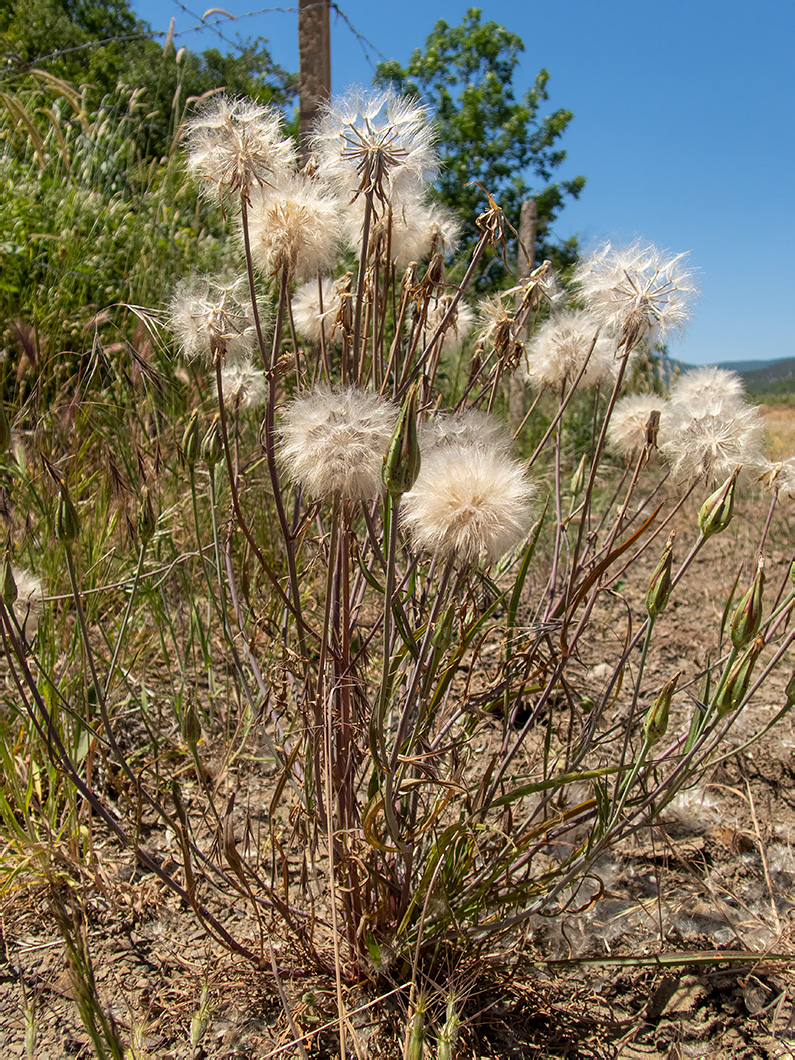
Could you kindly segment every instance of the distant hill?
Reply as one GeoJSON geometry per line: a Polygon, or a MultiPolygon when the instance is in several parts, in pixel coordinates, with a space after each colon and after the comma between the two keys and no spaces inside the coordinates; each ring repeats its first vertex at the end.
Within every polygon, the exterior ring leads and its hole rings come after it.
{"type": "MultiPolygon", "coordinates": [[[[782,394],[786,395],[795,394],[795,357],[774,360],[753,360],[717,363],[717,367],[737,372],[741,377],[750,396],[782,394]]],[[[691,365],[672,358],[666,358],[661,366],[661,374],[670,385],[677,367],[681,373],[701,366],[691,365]]]]}

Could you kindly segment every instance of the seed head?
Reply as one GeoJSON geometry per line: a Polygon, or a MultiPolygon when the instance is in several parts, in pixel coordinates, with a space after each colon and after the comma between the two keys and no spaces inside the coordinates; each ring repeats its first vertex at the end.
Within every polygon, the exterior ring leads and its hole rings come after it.
{"type": "Polygon", "coordinates": [[[593,313],[580,310],[568,310],[550,317],[527,345],[526,372],[528,380],[539,389],[545,385],[557,391],[565,380],[572,382],[578,375],[587,359],[585,370],[579,385],[583,387],[595,386],[616,373],[618,363],[614,357],[615,343],[604,331],[600,331],[600,321],[593,313]]]}
{"type": "Polygon", "coordinates": [[[399,412],[393,404],[374,394],[353,388],[334,390],[324,384],[319,384],[287,406],[281,424],[280,457],[289,475],[317,499],[337,498],[352,502],[370,502],[382,492],[381,469],[399,412]]]}
{"type": "Polygon", "coordinates": [[[711,366],[707,366],[691,370],[682,374],[670,390],[669,399],[672,404],[689,404],[696,403],[706,405],[718,403],[745,403],[745,388],[741,377],[735,372],[711,366]]]}
{"type": "Polygon", "coordinates": [[[256,336],[250,317],[250,306],[247,300],[247,282],[242,279],[225,282],[218,282],[207,277],[197,276],[179,286],[172,300],[169,312],[169,320],[172,331],[186,359],[211,361],[220,356],[230,355],[236,358],[247,358],[254,348],[256,336]]]}
{"type": "Polygon", "coordinates": [[[234,360],[224,362],[221,374],[222,393],[225,406],[232,409],[249,410],[258,408],[266,403],[268,395],[268,382],[263,372],[256,368],[250,360],[234,360]]]}
{"type": "Polygon", "coordinates": [[[426,108],[421,104],[398,96],[393,90],[375,91],[353,89],[344,97],[329,102],[319,120],[312,144],[322,176],[336,185],[351,200],[362,194],[371,194],[382,203],[387,202],[399,180],[413,179],[421,181],[438,169],[438,159],[433,146],[434,137],[426,108]]]}
{"type": "MultiPolygon", "coordinates": [[[[441,344],[441,351],[446,354],[454,354],[460,351],[475,322],[475,315],[471,308],[463,301],[459,300],[443,334],[441,344]]],[[[433,299],[427,310],[425,322],[422,332],[421,341],[425,345],[435,333],[437,328],[444,318],[449,309],[454,295],[446,294],[433,299]]]]}
{"type": "Polygon", "coordinates": [[[759,475],[759,479],[768,490],[777,489],[780,497],[795,497],[795,455],[782,461],[775,462],[763,458],[756,469],[759,475]]]}
{"type": "Polygon", "coordinates": [[[696,289],[691,276],[684,267],[685,255],[670,256],[651,245],[645,246],[639,242],[626,249],[614,249],[609,243],[577,267],[574,279],[585,305],[599,315],[604,327],[619,333],[618,349],[629,353],[645,336],[654,341],[682,329],[690,314],[690,305],[696,289]]]}
{"type": "Polygon", "coordinates": [[[336,262],[340,238],[340,204],[324,185],[307,177],[299,175],[280,178],[268,187],[255,190],[252,195],[249,221],[252,255],[256,263],[266,274],[287,275],[288,280],[303,279],[328,271],[336,262]]]}
{"type": "Polygon", "coordinates": [[[660,416],[656,442],[658,446],[665,440],[665,425],[668,402],[656,395],[629,395],[620,399],[616,404],[608,426],[608,441],[617,452],[630,459],[635,458],[644,450],[649,440],[649,421],[655,412],[660,416]]]}
{"type": "Polygon", "coordinates": [[[298,333],[312,342],[320,343],[322,329],[326,343],[341,344],[343,336],[342,329],[338,324],[343,299],[351,310],[351,320],[354,298],[350,290],[350,274],[346,275],[335,280],[328,278],[322,279],[322,313],[317,279],[311,280],[297,288],[292,300],[293,317],[298,333]]]}
{"type": "Polygon", "coordinates": [[[494,562],[521,542],[530,526],[535,489],[525,476],[522,466],[509,455],[505,446],[488,447],[484,445],[452,443],[438,446],[425,454],[419,476],[412,490],[404,496],[401,511],[402,520],[417,548],[437,554],[442,561],[462,566],[494,562]]]}
{"type": "Polygon", "coordinates": [[[705,476],[716,481],[729,473],[739,465],[760,464],[765,423],[758,408],[736,401],[723,401],[706,397],[700,401],[694,401],[669,406],[666,422],[666,439],[661,448],[662,455],[669,462],[674,476],[681,479],[705,476]]]}
{"type": "Polygon", "coordinates": [[[249,100],[237,100],[222,95],[211,100],[187,125],[186,135],[188,148],[187,170],[200,180],[200,191],[207,196],[223,196],[225,191],[240,192],[248,199],[252,187],[268,185],[295,168],[296,160],[295,148],[290,138],[285,136],[281,116],[274,108],[257,104],[249,100]]]}

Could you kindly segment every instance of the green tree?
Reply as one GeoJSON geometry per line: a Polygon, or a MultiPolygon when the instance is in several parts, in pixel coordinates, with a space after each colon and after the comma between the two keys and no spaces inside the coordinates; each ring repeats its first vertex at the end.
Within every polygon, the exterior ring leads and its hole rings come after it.
{"type": "Polygon", "coordinates": [[[577,198],[586,181],[581,175],[571,180],[553,181],[553,175],[567,157],[559,142],[573,116],[570,110],[560,109],[543,118],[539,112],[547,98],[548,71],[541,69],[534,83],[517,101],[512,82],[524,45],[520,37],[494,21],[481,22],[481,9],[470,8],[458,27],[438,20],[423,49],[415,49],[405,69],[394,60],[379,64],[375,80],[425,100],[433,112],[439,135],[439,151],[444,165],[437,183],[439,198],[460,212],[469,249],[477,238],[476,217],[488,205],[484,193],[474,182],[479,183],[495,197],[511,224],[518,228],[522,200],[535,198],[539,217],[537,254],[570,261],[577,246],[573,241],[564,246],[550,244],[550,227],[569,196],[577,198]]]}
{"type": "Polygon", "coordinates": [[[126,0],[110,0],[100,3],[84,0],[0,0],[0,87],[18,87],[31,68],[41,69],[82,89],[85,108],[90,111],[117,106],[120,86],[139,90],[140,100],[136,145],[146,160],[167,153],[188,101],[220,87],[284,108],[297,93],[297,77],[274,63],[263,38],[238,42],[237,54],[225,54],[214,48],[200,53],[163,46],[155,40],[149,25],[136,18],[126,0]]]}

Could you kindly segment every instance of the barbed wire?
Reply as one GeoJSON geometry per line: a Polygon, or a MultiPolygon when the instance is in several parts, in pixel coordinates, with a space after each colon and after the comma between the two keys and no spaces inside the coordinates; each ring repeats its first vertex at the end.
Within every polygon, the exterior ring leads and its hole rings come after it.
{"type": "MultiPolygon", "coordinates": [[[[206,30],[212,31],[237,54],[241,54],[246,46],[246,41],[234,40],[223,33],[217,27],[231,20],[238,21],[272,13],[298,14],[299,8],[282,6],[262,8],[237,15],[210,21],[189,8],[180,0],[172,0],[176,6],[196,21],[194,25],[178,31],[152,30],[148,33],[140,33],[112,36],[62,48],[30,60],[21,60],[15,64],[8,64],[0,77],[0,83],[4,83],[8,77],[46,62],[79,51],[102,47],[109,44],[160,39],[174,40],[206,30]]],[[[376,67],[369,52],[374,52],[380,62],[387,58],[376,45],[355,28],[349,16],[333,0],[327,5],[343,23],[361,47],[365,60],[375,73],[376,67]]],[[[323,0],[309,5],[303,10],[327,6],[323,0]]]]}

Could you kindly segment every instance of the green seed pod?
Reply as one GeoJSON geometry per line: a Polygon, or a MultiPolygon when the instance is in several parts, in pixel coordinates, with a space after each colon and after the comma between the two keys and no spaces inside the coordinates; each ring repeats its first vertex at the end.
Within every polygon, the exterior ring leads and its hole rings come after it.
{"type": "Polygon", "coordinates": [[[411,489],[419,473],[421,460],[417,434],[417,421],[418,385],[415,383],[409,390],[403,403],[391,438],[389,448],[384,460],[382,470],[382,480],[387,491],[392,496],[400,496],[411,489]]]}
{"type": "Polygon", "coordinates": [[[764,570],[764,559],[760,556],[758,560],[756,572],[751,586],[741,600],[734,612],[731,623],[730,632],[732,643],[737,650],[742,649],[753,640],[760,628],[762,617],[762,597],[765,577],[764,570]]]}
{"type": "Polygon", "coordinates": [[[585,472],[586,454],[583,454],[577,469],[571,479],[570,486],[572,497],[576,498],[582,490],[585,482],[585,472]]]}
{"type": "Polygon", "coordinates": [[[202,455],[208,466],[212,469],[221,459],[223,455],[223,444],[220,429],[220,418],[216,414],[202,442],[202,455]]]}
{"type": "Polygon", "coordinates": [[[200,442],[198,422],[199,415],[198,410],[194,409],[183,434],[182,443],[182,447],[183,457],[187,466],[193,468],[198,458],[200,449],[200,442]]]}
{"type": "Polygon", "coordinates": [[[715,701],[715,708],[719,718],[724,716],[734,711],[746,695],[756,662],[764,647],[764,638],[759,636],[750,645],[742,656],[736,660],[718,691],[715,701]]]}
{"type": "Polygon", "coordinates": [[[739,467],[732,474],[704,503],[699,513],[698,524],[704,539],[726,529],[732,519],[736,480],[739,472],[739,467]]]}
{"type": "Polygon", "coordinates": [[[795,704],[795,672],[794,670],[785,689],[787,700],[789,705],[795,704]]]}
{"type": "Polygon", "coordinates": [[[17,599],[18,593],[16,582],[14,578],[10,555],[10,551],[6,549],[3,565],[2,594],[3,601],[7,608],[11,608],[17,599]]]}
{"type": "Polygon", "coordinates": [[[191,697],[184,715],[183,724],[183,735],[190,748],[195,751],[202,734],[201,726],[198,714],[192,697],[191,697]]]}
{"type": "Polygon", "coordinates": [[[655,618],[666,608],[671,591],[672,577],[673,542],[675,537],[675,531],[672,531],[665,546],[663,553],[651,577],[645,600],[647,612],[651,618],[655,618]]]}
{"type": "Polygon", "coordinates": [[[149,489],[145,484],[141,491],[141,498],[137,516],[137,520],[136,525],[138,536],[142,544],[148,544],[154,534],[157,524],[157,519],[154,510],[149,489]]]}
{"type": "Polygon", "coordinates": [[[61,481],[59,485],[59,497],[54,528],[56,539],[64,543],[70,543],[78,538],[80,531],[80,523],[77,511],[72,501],[65,483],[61,481]]]}
{"type": "Polygon", "coordinates": [[[664,736],[668,726],[670,706],[681,672],[678,672],[665,684],[654,702],[647,712],[643,725],[643,733],[646,743],[650,746],[654,746],[664,736]]]}

